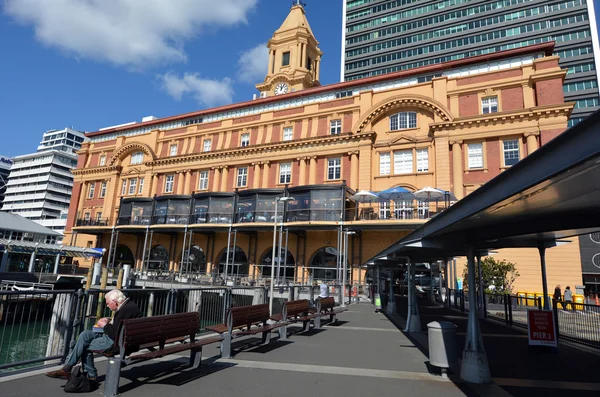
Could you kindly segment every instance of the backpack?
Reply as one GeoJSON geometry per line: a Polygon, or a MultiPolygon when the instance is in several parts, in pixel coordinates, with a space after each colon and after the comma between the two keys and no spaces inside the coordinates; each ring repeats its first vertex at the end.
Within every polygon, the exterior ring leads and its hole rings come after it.
{"type": "Polygon", "coordinates": [[[97,389],[95,382],[89,380],[86,373],[81,370],[81,366],[77,366],[72,370],[68,380],[64,387],[64,391],[68,393],[85,393],[93,391],[97,389]]]}

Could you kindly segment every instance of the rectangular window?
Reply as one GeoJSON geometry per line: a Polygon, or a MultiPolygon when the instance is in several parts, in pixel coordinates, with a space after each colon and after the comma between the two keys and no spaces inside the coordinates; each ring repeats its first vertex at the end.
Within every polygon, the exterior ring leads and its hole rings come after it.
{"type": "Polygon", "coordinates": [[[171,145],[170,146],[170,156],[177,156],[177,144],[173,144],[171,145]]]}
{"type": "Polygon", "coordinates": [[[412,150],[404,150],[400,151],[394,151],[394,174],[404,174],[413,172],[413,155],[412,150]]]}
{"type": "Polygon", "coordinates": [[[330,134],[333,135],[337,135],[341,133],[342,131],[342,127],[341,120],[332,120],[330,123],[330,134]]]}
{"type": "Polygon", "coordinates": [[[125,195],[127,191],[127,181],[125,178],[122,182],[122,188],[121,195],[125,195]]]}
{"type": "Polygon", "coordinates": [[[289,66],[290,62],[290,52],[284,52],[282,55],[282,66],[289,66]]]}
{"type": "Polygon", "coordinates": [[[516,164],[519,160],[519,144],[518,140],[507,140],[503,141],[504,165],[508,167],[516,164]]]}
{"type": "Polygon", "coordinates": [[[142,194],[144,185],[144,178],[140,178],[139,181],[138,194],[142,194]]]}
{"type": "Polygon", "coordinates": [[[96,215],[96,221],[98,221],[99,222],[102,218],[102,212],[97,212],[96,215]]]}
{"type": "Polygon", "coordinates": [[[390,116],[390,130],[394,131],[404,129],[417,128],[417,121],[416,112],[400,112],[400,113],[390,116]]]}
{"type": "Polygon", "coordinates": [[[90,213],[86,212],[84,215],[84,219],[85,221],[89,221],[91,216],[90,213]]]}
{"type": "Polygon", "coordinates": [[[334,180],[341,179],[341,158],[330,158],[332,159],[328,159],[328,170],[327,179],[330,180],[334,180]]]}
{"type": "Polygon", "coordinates": [[[250,135],[249,133],[245,133],[241,135],[241,147],[246,147],[250,145],[250,135]]]}
{"type": "Polygon", "coordinates": [[[289,141],[293,139],[293,128],[291,127],[285,127],[283,130],[283,141],[289,141]]]}
{"type": "Polygon", "coordinates": [[[470,169],[483,168],[483,143],[475,143],[467,145],[468,157],[468,168],[470,169]]]}
{"type": "Polygon", "coordinates": [[[482,113],[485,114],[493,113],[498,112],[498,100],[497,96],[493,96],[495,97],[487,97],[482,99],[482,113]]]}
{"type": "Polygon", "coordinates": [[[106,194],[107,184],[107,183],[108,182],[105,181],[101,182],[101,188],[99,197],[102,198],[104,198],[106,194]]]}
{"type": "Polygon", "coordinates": [[[95,182],[89,185],[88,198],[90,199],[94,198],[95,190],[95,182]]]}
{"type": "Polygon", "coordinates": [[[102,157],[101,155],[99,162],[99,166],[104,166],[106,162],[106,157],[104,154],[102,157]]]}
{"type": "Polygon", "coordinates": [[[247,179],[248,171],[247,167],[242,167],[237,169],[237,187],[243,187],[247,186],[247,179]]]}
{"type": "Polygon", "coordinates": [[[141,164],[143,161],[144,156],[143,152],[137,152],[133,154],[132,153],[130,164],[134,165],[137,164],[141,164]]]}
{"type": "Polygon", "coordinates": [[[174,186],[174,175],[167,175],[165,181],[165,186],[164,190],[166,193],[170,193],[173,192],[174,186]]]}
{"type": "Polygon", "coordinates": [[[279,183],[282,184],[287,184],[291,183],[291,163],[282,163],[280,164],[279,177],[279,183]]]}
{"type": "Polygon", "coordinates": [[[129,195],[133,195],[136,193],[137,183],[137,178],[131,178],[129,182],[129,195]]]}
{"type": "Polygon", "coordinates": [[[417,162],[417,172],[426,172],[429,170],[428,165],[428,149],[418,149],[416,150],[417,162]]]}
{"type": "Polygon", "coordinates": [[[389,175],[390,173],[390,153],[381,153],[380,156],[380,175],[389,175]]]}
{"type": "Polygon", "coordinates": [[[199,175],[199,182],[198,189],[201,190],[207,190],[208,188],[209,176],[209,172],[207,171],[201,171],[199,175]]]}
{"type": "Polygon", "coordinates": [[[205,152],[209,152],[211,149],[211,140],[209,139],[205,139],[203,143],[203,151],[205,152]]]}

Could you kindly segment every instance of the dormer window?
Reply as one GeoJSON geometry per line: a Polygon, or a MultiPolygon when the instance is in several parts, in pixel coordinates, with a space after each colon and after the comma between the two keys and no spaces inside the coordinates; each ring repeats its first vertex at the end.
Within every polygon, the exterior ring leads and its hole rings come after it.
{"type": "Polygon", "coordinates": [[[289,52],[284,52],[282,55],[282,66],[289,66],[290,64],[290,52],[288,51],[289,52]]]}
{"type": "Polygon", "coordinates": [[[394,115],[390,116],[390,130],[395,131],[404,129],[417,128],[417,121],[416,112],[401,112],[394,115]]]}

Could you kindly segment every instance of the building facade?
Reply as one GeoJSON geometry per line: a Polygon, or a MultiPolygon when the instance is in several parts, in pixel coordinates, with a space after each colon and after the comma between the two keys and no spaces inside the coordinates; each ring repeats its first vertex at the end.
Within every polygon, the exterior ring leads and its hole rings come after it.
{"type": "Polygon", "coordinates": [[[75,151],[80,149],[85,137],[83,133],[69,128],[48,131],[44,134],[37,152],[15,157],[9,174],[3,207],[1,211],[14,213],[38,223],[61,234],[65,230],[73,183],[73,177],[70,171],[77,165],[77,156],[75,151]]]}
{"type": "Polygon", "coordinates": [[[594,4],[593,0],[437,0],[344,0],[341,79],[346,81],[435,64],[462,58],[547,42],[555,41],[554,55],[560,56],[559,65],[568,71],[563,86],[565,100],[576,102],[568,125],[574,125],[599,108],[597,67],[600,54],[594,4]]]}
{"type": "MultiPolygon", "coordinates": [[[[270,60],[265,80],[257,85],[261,99],[88,133],[79,155],[65,241],[78,246],[95,245],[109,250],[103,261],[109,265],[130,264],[147,276],[170,271],[258,278],[270,276],[271,264],[278,264],[280,276],[299,282],[338,278],[341,261],[346,257],[352,281],[364,281],[363,263],[443,209],[445,203],[396,200],[373,203],[358,203],[354,194],[360,190],[377,191],[400,186],[412,192],[429,185],[454,194],[458,200],[565,130],[574,103],[565,103],[562,87],[567,71],[559,66],[552,43],[526,47],[322,87],[318,82],[321,53],[301,5],[294,5],[288,17],[269,42],[270,60]],[[283,232],[272,232],[275,225],[283,232]]],[[[547,252],[549,281],[582,283],[578,242],[547,252]]],[[[518,263],[524,287],[540,284],[539,265],[536,252],[503,250],[503,257],[518,263]]]]}
{"type": "Polygon", "coordinates": [[[3,205],[6,189],[6,185],[8,181],[8,177],[10,172],[10,168],[13,164],[13,160],[9,157],[0,155],[0,208],[1,210],[3,205]]]}

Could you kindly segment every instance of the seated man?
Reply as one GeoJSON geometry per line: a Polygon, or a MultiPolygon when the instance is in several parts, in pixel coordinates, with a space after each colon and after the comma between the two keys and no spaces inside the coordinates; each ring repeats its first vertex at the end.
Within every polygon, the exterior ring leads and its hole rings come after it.
{"type": "Polygon", "coordinates": [[[108,292],[105,297],[106,304],[115,314],[114,319],[107,318],[103,318],[97,321],[96,327],[102,328],[102,332],[88,330],[81,332],[75,346],[67,358],[66,363],[62,369],[46,373],[50,378],[68,379],[72,369],[81,359],[84,371],[87,373],[89,379],[95,381],[97,376],[97,371],[94,364],[92,351],[103,351],[111,348],[118,337],[117,334],[121,320],[142,317],[137,304],[129,300],[119,289],[115,289],[108,292]]]}

